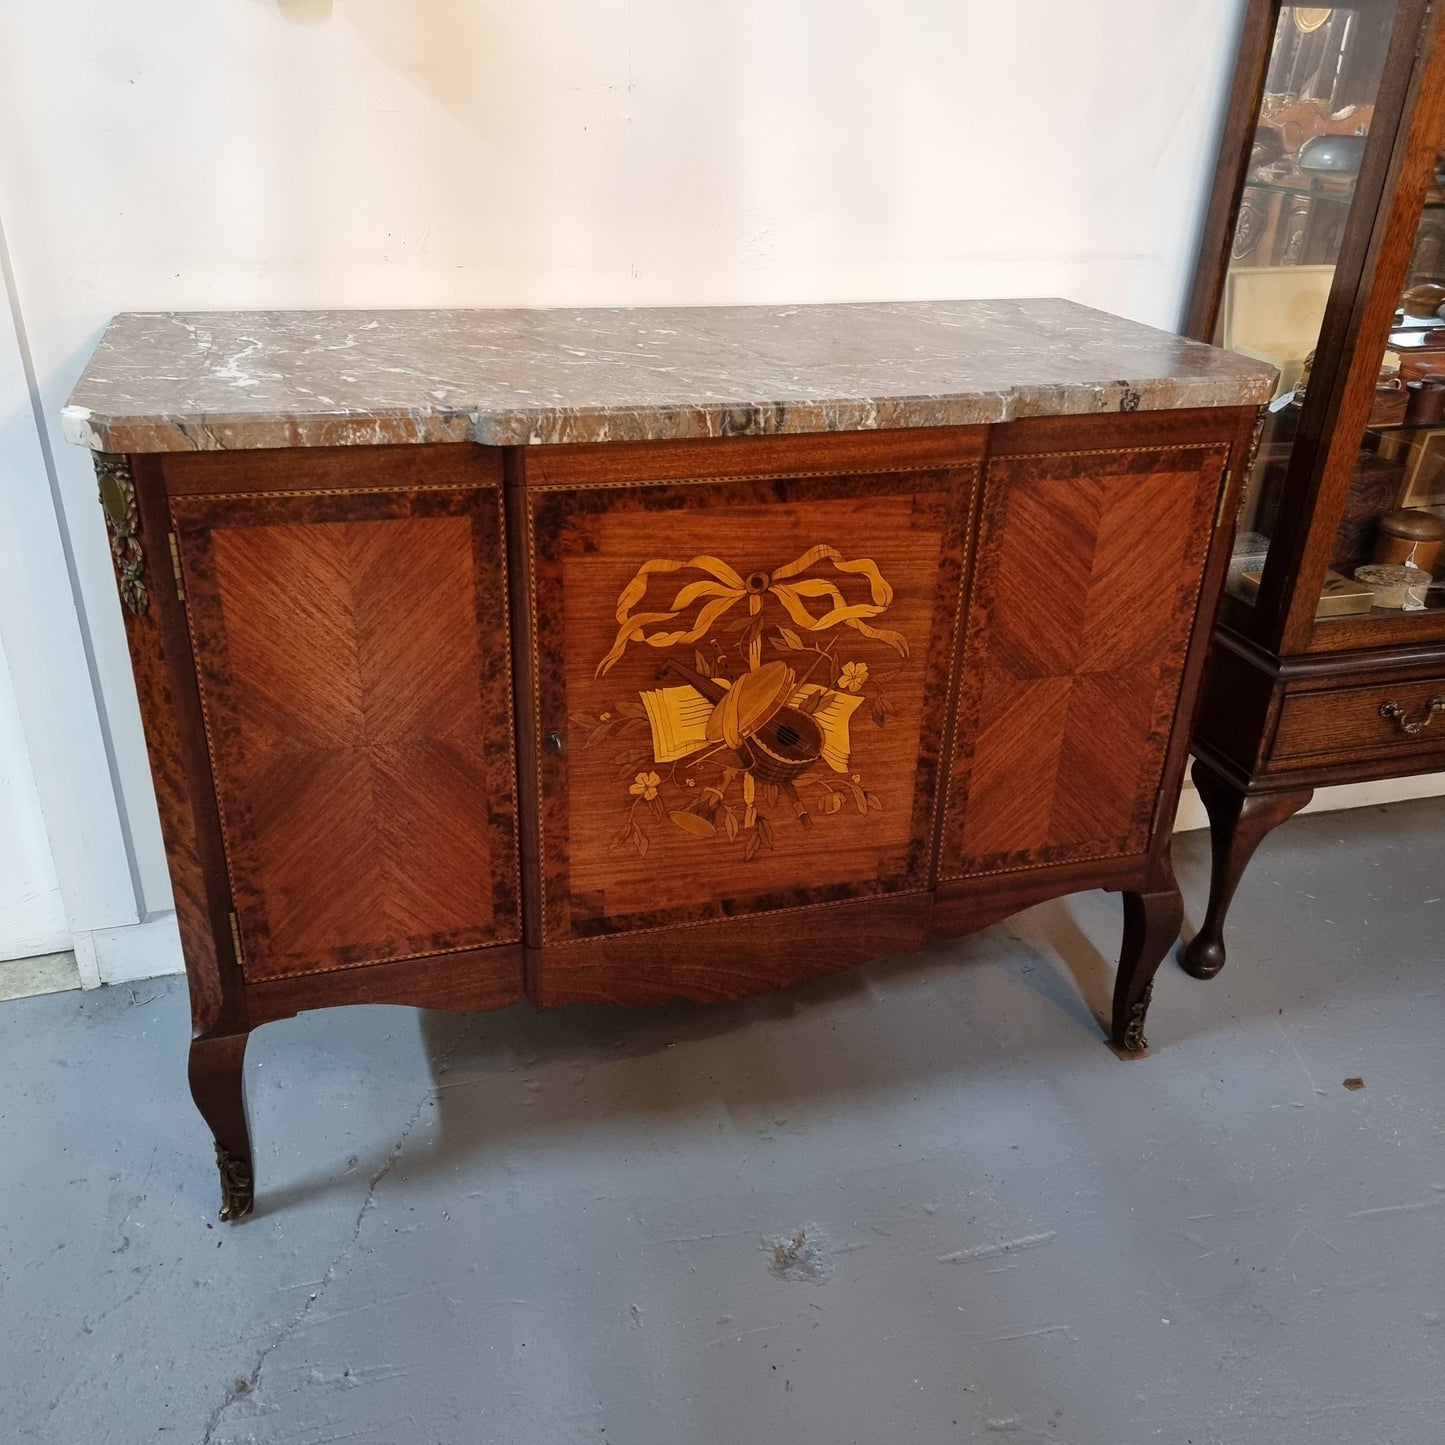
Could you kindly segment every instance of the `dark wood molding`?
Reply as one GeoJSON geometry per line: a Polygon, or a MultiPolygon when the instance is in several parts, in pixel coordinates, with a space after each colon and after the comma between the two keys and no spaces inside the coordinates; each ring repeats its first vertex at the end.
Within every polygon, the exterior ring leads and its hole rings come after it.
{"type": "Polygon", "coordinates": [[[1228,261],[1266,80],[1269,57],[1281,0],[1248,0],[1241,24],[1234,77],[1224,110],[1213,182],[1204,217],[1193,286],[1181,333],[1196,340],[1211,342],[1215,339],[1228,261]]]}

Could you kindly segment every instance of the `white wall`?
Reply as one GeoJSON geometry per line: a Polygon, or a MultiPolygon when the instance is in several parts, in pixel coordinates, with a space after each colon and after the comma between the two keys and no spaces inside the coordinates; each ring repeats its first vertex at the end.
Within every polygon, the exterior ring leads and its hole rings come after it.
{"type": "MultiPolygon", "coordinates": [[[[0,766],[16,777],[6,799],[16,813],[0,820],[8,831],[5,847],[29,847],[21,841],[38,820],[26,816],[39,807],[68,932],[78,954],[86,954],[93,930],[135,927],[143,916],[133,857],[115,783],[114,754],[95,677],[94,656],[78,599],[76,558],[63,522],[57,482],[15,294],[3,229],[0,225],[0,630],[20,733],[0,741],[0,766]]],[[[9,915],[14,926],[0,935],[0,953],[29,952],[32,945],[16,914],[9,915]]],[[[91,949],[83,976],[91,984],[101,981],[91,949]]],[[[134,694],[127,689],[116,700],[134,710],[134,694]]],[[[148,796],[141,805],[155,811],[148,796]]]]}
{"type": "Polygon", "coordinates": [[[30,761],[3,647],[0,647],[0,960],[61,951],[70,948],[70,937],[30,761]]]}
{"type": "MultiPolygon", "coordinates": [[[[106,320],[115,310],[196,307],[689,303],[1057,293],[1167,327],[1180,315],[1243,0],[1016,0],[724,1],[703,6],[650,0],[158,0],[119,6],[99,0],[13,1],[0,10],[0,211],[13,265],[13,293],[43,414],[110,756],[88,764],[115,773],[128,852],[111,858],[140,918],[168,907],[168,890],[101,518],[86,457],[58,440],[57,413],[106,320]]],[[[6,474],[35,489],[46,481],[11,460],[6,474]]],[[[0,387],[0,421],[20,408],[0,387]]]]}

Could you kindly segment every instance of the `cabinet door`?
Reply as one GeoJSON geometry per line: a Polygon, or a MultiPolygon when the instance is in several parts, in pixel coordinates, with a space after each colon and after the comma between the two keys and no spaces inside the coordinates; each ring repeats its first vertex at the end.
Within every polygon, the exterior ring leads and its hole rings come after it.
{"type": "Polygon", "coordinates": [[[343,454],[240,454],[168,473],[172,519],[245,976],[252,981],[518,942],[520,918],[504,532],[499,467],[471,447],[348,450],[343,454]]]}
{"type": "Polygon", "coordinates": [[[557,456],[529,457],[520,501],[528,551],[540,804],[533,946],[928,889],[967,516],[974,490],[979,442],[975,432],[853,440],[828,437],[606,449],[589,476],[586,449],[553,448],[557,456]]]}
{"type": "MultiPolygon", "coordinates": [[[[940,880],[1142,854],[1147,848],[1229,451],[1228,441],[1074,450],[1034,450],[1030,438],[1062,435],[1058,424],[1034,423],[1002,429],[987,467],[974,579],[971,589],[939,873],[940,880]]],[[[1102,423],[1117,438],[1126,418],[1102,423]]],[[[1093,423],[1068,423],[1088,437],[1093,423]]]]}

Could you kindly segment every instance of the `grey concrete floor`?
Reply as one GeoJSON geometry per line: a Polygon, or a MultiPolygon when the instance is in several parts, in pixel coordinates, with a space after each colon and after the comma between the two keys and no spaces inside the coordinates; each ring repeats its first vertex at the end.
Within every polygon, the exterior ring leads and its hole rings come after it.
{"type": "MultiPolygon", "coordinates": [[[[1118,900],[1094,894],[1037,909],[987,933],[740,1006],[454,1016],[387,1008],[320,1012],[261,1030],[248,1063],[259,1172],[259,1214],[238,1228],[218,1225],[210,1146],[185,1092],[186,1007],[182,982],[17,1000],[0,1007],[0,1439],[19,1442],[442,1442],[857,1445],[962,1441],[1438,1445],[1445,1437],[1445,1020],[1440,941],[1445,922],[1445,801],[1296,819],[1266,843],[1234,913],[1230,967],[1209,985],[1161,970],[1146,1060],[1122,1062],[1099,1041],[1118,930],[1118,900]]],[[[1206,838],[1189,835],[1176,852],[1194,918],[1206,889],[1206,838]]]]}

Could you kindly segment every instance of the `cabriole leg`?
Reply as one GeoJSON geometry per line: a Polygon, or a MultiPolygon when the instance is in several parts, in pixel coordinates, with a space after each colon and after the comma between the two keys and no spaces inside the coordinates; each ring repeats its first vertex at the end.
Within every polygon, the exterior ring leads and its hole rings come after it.
{"type": "Polygon", "coordinates": [[[1144,1032],[1155,972],[1178,937],[1183,921],[1183,898],[1166,862],[1156,890],[1124,893],[1124,925],[1121,952],[1114,994],[1111,1039],[1122,1052],[1139,1053],[1148,1047],[1144,1032]]]}
{"type": "Polygon", "coordinates": [[[1266,835],[1310,801],[1312,789],[1248,795],[1221,780],[1217,775],[1196,761],[1192,770],[1193,781],[1209,816],[1212,856],[1210,891],[1205,917],[1197,934],[1179,952],[1180,967],[1196,978],[1207,979],[1217,976],[1227,959],[1222,935],[1225,917],[1247,864],[1266,835]]]}
{"type": "Polygon", "coordinates": [[[243,1065],[248,1033],[193,1040],[189,1056],[189,1082],[194,1101],[214,1137],[221,1185],[220,1219],[236,1223],[252,1211],[254,1196],[252,1148],[244,1098],[243,1065]]]}

